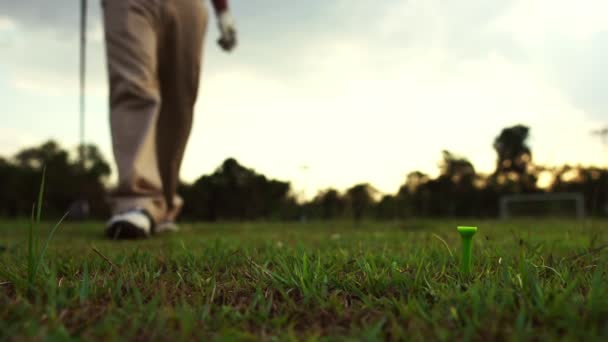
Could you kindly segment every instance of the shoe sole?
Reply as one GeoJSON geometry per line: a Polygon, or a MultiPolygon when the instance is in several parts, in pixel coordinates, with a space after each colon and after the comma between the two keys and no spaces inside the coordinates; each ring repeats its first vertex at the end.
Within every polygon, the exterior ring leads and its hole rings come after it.
{"type": "Polygon", "coordinates": [[[155,226],[154,232],[155,234],[159,234],[174,233],[179,231],[180,229],[178,225],[172,222],[170,223],[165,222],[161,222],[155,226]]]}
{"type": "Polygon", "coordinates": [[[106,229],[105,234],[107,238],[114,240],[125,240],[144,239],[148,237],[148,234],[143,230],[128,222],[116,222],[106,229]]]}

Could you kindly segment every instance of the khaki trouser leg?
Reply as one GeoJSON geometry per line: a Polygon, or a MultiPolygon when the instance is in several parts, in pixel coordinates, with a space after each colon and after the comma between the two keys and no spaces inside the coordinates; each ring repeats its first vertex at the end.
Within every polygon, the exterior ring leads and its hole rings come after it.
{"type": "Polygon", "coordinates": [[[138,207],[146,209],[157,222],[167,219],[175,219],[183,203],[176,193],[180,167],[192,122],[193,107],[196,99],[202,51],[202,44],[207,24],[207,12],[201,0],[105,0],[103,4],[110,87],[110,118],[114,153],[119,175],[119,183],[112,196],[113,212],[119,212],[138,207]]]}
{"type": "Polygon", "coordinates": [[[175,196],[179,180],[179,172],[183,158],[186,145],[192,127],[193,111],[197,96],[201,65],[204,37],[207,29],[208,13],[203,1],[197,0],[170,0],[164,2],[166,16],[164,23],[163,37],[161,47],[159,72],[162,100],[157,136],[157,157],[159,161],[159,170],[163,185],[164,195],[168,205],[167,219],[173,220],[179,213],[182,207],[181,198],[175,196]]]}

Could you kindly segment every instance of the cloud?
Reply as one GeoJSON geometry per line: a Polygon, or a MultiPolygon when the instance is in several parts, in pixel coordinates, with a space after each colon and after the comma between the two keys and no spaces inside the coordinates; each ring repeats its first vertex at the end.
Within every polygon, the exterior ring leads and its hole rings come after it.
{"type": "Polygon", "coordinates": [[[534,66],[537,72],[541,72],[550,82],[554,82],[574,104],[582,109],[592,118],[606,120],[608,116],[608,103],[604,101],[605,86],[608,82],[608,71],[604,66],[608,56],[608,23],[604,15],[608,10],[608,3],[600,0],[588,0],[575,2],[539,0],[517,0],[511,8],[500,16],[493,25],[494,30],[508,33],[516,45],[530,56],[529,63],[534,66]]]}
{"type": "Polygon", "coordinates": [[[16,25],[14,21],[11,18],[3,16],[0,16],[0,31],[8,30],[12,30],[15,29],[16,25]]]}
{"type": "Polygon", "coordinates": [[[15,22],[11,18],[0,16],[0,48],[4,49],[10,46],[12,42],[12,36],[16,28],[15,22]]]}
{"type": "Polygon", "coordinates": [[[589,39],[597,33],[608,30],[608,23],[605,19],[605,14],[608,10],[608,2],[601,0],[563,1],[539,0],[515,0],[510,8],[502,14],[495,23],[495,27],[510,33],[518,41],[530,45],[544,41],[548,35],[557,35],[581,41],[589,39]]]}
{"type": "MultiPolygon", "coordinates": [[[[9,18],[22,30],[33,31],[41,31],[52,32],[58,37],[65,37],[78,32],[80,16],[80,2],[72,0],[62,0],[44,1],[22,0],[18,1],[4,0],[0,0],[0,12],[4,17],[9,18]]],[[[98,13],[98,1],[89,1],[90,13],[98,13]]]]}
{"type": "MultiPolygon", "coordinates": [[[[62,38],[57,37],[54,31],[28,30],[19,27],[12,32],[9,46],[0,56],[0,63],[9,67],[4,74],[3,81],[12,83],[16,89],[27,91],[33,95],[74,96],[78,95],[79,65],[79,41],[77,35],[72,35],[62,38]]],[[[91,96],[102,96],[106,95],[105,53],[102,40],[90,40],[88,45],[87,58],[87,87],[91,96]]]]}

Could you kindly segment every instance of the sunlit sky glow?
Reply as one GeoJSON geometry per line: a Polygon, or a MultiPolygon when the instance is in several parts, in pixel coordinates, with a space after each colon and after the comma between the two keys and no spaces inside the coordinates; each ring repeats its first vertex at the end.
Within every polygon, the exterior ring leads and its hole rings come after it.
{"type": "MultiPolygon", "coordinates": [[[[469,158],[480,172],[492,172],[496,160],[491,142],[504,126],[521,123],[531,126],[531,142],[535,163],[551,165],[564,164],[605,165],[607,157],[598,138],[591,135],[591,130],[603,127],[608,121],[608,103],[605,99],[608,53],[608,2],[601,0],[558,1],[542,0],[401,0],[263,1],[235,0],[231,1],[241,40],[237,52],[226,56],[216,46],[217,31],[212,21],[207,37],[203,76],[194,126],[181,176],[189,182],[217,167],[228,156],[271,177],[292,181],[296,190],[307,189],[308,196],[329,185],[341,189],[366,181],[385,193],[394,193],[410,171],[419,170],[435,176],[443,148],[469,158]]],[[[12,154],[19,149],[52,138],[74,147],[78,138],[78,1],[0,0],[0,155],[12,154]]],[[[87,100],[87,137],[111,158],[103,34],[98,1],[90,1],[87,100]]]]}

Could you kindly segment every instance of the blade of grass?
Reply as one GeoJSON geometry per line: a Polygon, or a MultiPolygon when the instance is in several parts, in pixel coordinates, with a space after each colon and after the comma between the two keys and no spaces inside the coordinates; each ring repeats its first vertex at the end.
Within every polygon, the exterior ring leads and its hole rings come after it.
{"type": "Polygon", "coordinates": [[[42,207],[42,203],[44,192],[45,182],[46,166],[44,166],[42,172],[42,177],[39,191],[38,195],[37,208],[36,219],[36,223],[40,222],[42,207]]]}
{"type": "Polygon", "coordinates": [[[440,236],[434,233],[433,232],[432,236],[442,242],[446,248],[448,252],[449,253],[451,258],[453,258],[453,254],[446,241],[440,237],[440,236]]]}
{"type": "Polygon", "coordinates": [[[31,284],[33,280],[34,268],[35,261],[34,240],[34,231],[33,233],[35,222],[34,218],[35,212],[35,205],[32,205],[29,227],[28,236],[28,245],[27,274],[27,278],[28,284],[32,285],[31,284]]]}
{"type": "Polygon", "coordinates": [[[80,301],[82,305],[87,299],[89,295],[89,278],[88,263],[85,262],[84,267],[83,273],[83,277],[79,293],[80,301]]]}
{"type": "Polygon", "coordinates": [[[43,167],[41,181],[38,194],[38,200],[32,207],[28,236],[28,263],[27,267],[28,273],[28,286],[32,286],[36,275],[38,266],[36,263],[36,257],[38,245],[38,234],[35,232],[40,222],[42,207],[42,202],[44,191],[45,181],[46,167],[43,167]]]}
{"type": "Polygon", "coordinates": [[[40,235],[38,231],[40,228],[41,215],[42,211],[44,194],[46,179],[46,165],[44,165],[42,171],[41,181],[38,194],[38,198],[36,204],[36,217],[35,224],[33,228],[34,232],[33,239],[34,237],[34,256],[38,253],[40,235]]]}
{"type": "Polygon", "coordinates": [[[35,277],[39,267],[42,262],[50,241],[58,228],[67,216],[69,213],[69,211],[64,214],[62,218],[58,221],[50,232],[40,253],[39,257],[34,270],[34,275],[35,277]]]}
{"type": "Polygon", "coordinates": [[[108,262],[111,266],[117,269],[119,269],[119,267],[115,264],[108,258],[105,256],[100,252],[93,246],[91,246],[92,250],[103,259],[108,262]]]}

